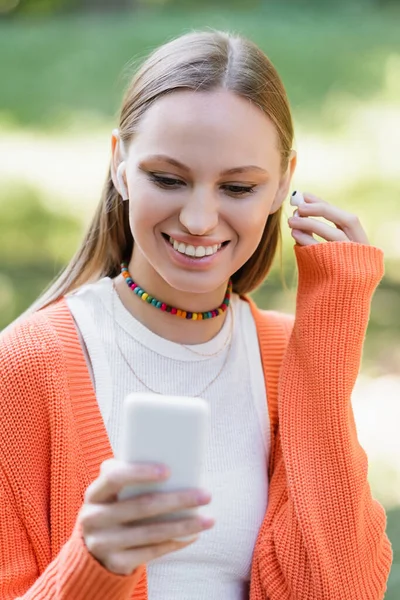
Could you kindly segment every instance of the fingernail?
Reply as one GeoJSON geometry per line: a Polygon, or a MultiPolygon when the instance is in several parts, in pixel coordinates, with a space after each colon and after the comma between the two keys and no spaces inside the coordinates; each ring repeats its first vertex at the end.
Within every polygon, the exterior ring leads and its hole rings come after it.
{"type": "Polygon", "coordinates": [[[155,467],[155,471],[158,477],[169,477],[170,475],[170,471],[168,467],[164,466],[160,465],[162,466],[155,467]]]}
{"type": "Polygon", "coordinates": [[[215,520],[213,518],[204,516],[200,519],[202,526],[207,527],[211,527],[215,524],[215,520]]]}
{"type": "Polygon", "coordinates": [[[211,495],[209,492],[205,491],[200,491],[197,495],[197,501],[201,503],[208,503],[211,499],[211,495]]]}

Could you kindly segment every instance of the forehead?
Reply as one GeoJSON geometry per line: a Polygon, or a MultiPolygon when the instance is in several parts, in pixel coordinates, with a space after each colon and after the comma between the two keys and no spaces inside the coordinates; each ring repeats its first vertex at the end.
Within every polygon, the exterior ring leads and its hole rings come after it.
{"type": "Polygon", "coordinates": [[[262,167],[279,168],[280,160],[277,131],[274,125],[263,111],[248,100],[226,90],[206,91],[197,92],[182,90],[165,95],[154,102],[141,118],[137,132],[132,140],[131,149],[135,155],[142,155],[149,152],[155,152],[159,154],[169,154],[187,164],[192,160],[198,164],[217,161],[222,166],[229,168],[233,163],[244,164],[257,164],[262,167]]]}

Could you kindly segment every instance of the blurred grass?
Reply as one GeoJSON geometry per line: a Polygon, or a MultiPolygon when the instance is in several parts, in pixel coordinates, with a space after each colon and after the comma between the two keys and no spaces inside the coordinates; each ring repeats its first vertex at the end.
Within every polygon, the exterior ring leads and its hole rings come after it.
{"type": "Polygon", "coordinates": [[[385,74],[382,65],[385,58],[400,51],[397,13],[375,11],[362,4],[341,5],[340,11],[332,4],[330,11],[320,5],[287,7],[265,3],[264,7],[248,11],[213,9],[202,11],[172,10],[158,11],[138,11],[123,15],[110,15],[105,18],[93,16],[66,16],[56,19],[32,19],[0,22],[0,55],[8,59],[0,61],[0,81],[7,81],[0,88],[0,111],[4,123],[21,126],[62,129],[78,116],[95,124],[103,118],[112,118],[119,104],[124,78],[117,80],[116,75],[121,72],[121,66],[130,64],[133,58],[141,58],[157,45],[167,39],[190,29],[207,27],[234,30],[250,37],[264,49],[276,65],[285,82],[294,112],[307,126],[317,128],[339,126],[333,115],[323,115],[320,106],[328,94],[336,90],[364,99],[372,97],[382,86],[385,74]]]}

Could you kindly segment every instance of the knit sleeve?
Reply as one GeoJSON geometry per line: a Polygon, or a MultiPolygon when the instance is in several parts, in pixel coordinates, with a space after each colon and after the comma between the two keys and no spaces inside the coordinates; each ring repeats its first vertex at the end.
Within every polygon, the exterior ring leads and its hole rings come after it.
{"type": "Polygon", "coordinates": [[[0,472],[0,598],[4,600],[47,600],[51,598],[55,600],[87,600],[100,598],[111,598],[121,600],[129,600],[143,574],[143,567],[139,568],[132,576],[126,577],[112,574],[102,567],[89,553],[84,544],[77,526],[57,556],[39,576],[37,560],[24,525],[19,518],[12,500],[12,494],[4,474],[0,472]]]}
{"type": "Polygon", "coordinates": [[[270,593],[271,600],[294,598],[298,600],[355,600],[377,600],[383,598],[392,560],[392,549],[386,534],[386,515],[381,505],[372,498],[367,478],[368,465],[366,454],[359,443],[351,403],[351,395],[359,370],[363,342],[369,317],[371,297],[383,274],[383,253],[377,248],[354,243],[333,242],[295,248],[299,272],[299,280],[295,323],[281,371],[278,396],[279,431],[277,443],[287,486],[271,523],[275,556],[279,565],[273,587],[286,590],[285,595],[270,593]]]}
{"type": "Polygon", "coordinates": [[[25,331],[24,336],[18,334],[19,329],[12,329],[5,335],[0,336],[0,576],[0,600],[94,600],[100,598],[112,598],[116,600],[129,600],[134,592],[145,597],[143,575],[145,567],[141,566],[131,576],[121,576],[110,572],[94,559],[85,546],[79,526],[75,525],[70,536],[54,556],[52,551],[51,510],[48,491],[50,486],[49,463],[51,459],[49,452],[50,445],[44,397],[52,392],[52,383],[57,375],[50,370],[42,375],[39,366],[43,359],[44,344],[50,344],[49,340],[38,343],[34,341],[37,323],[33,320],[21,326],[25,331]]]}

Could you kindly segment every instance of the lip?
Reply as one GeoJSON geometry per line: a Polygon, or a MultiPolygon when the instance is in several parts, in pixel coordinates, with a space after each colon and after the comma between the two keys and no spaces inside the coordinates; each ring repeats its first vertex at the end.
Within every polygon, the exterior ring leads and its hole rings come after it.
{"type": "Polygon", "coordinates": [[[181,235],[177,236],[163,232],[163,235],[167,236],[169,241],[169,237],[171,237],[175,240],[180,243],[181,242],[187,245],[192,245],[195,247],[199,246],[210,247],[216,245],[223,244],[229,240],[225,240],[227,239],[221,240],[212,240],[209,238],[202,238],[200,237],[192,238],[189,236],[181,235]]]}
{"type": "Polygon", "coordinates": [[[174,249],[173,245],[162,235],[161,237],[167,248],[168,253],[172,261],[180,266],[194,268],[199,270],[206,269],[216,261],[220,259],[221,254],[223,254],[225,250],[229,245],[229,243],[223,246],[214,254],[209,256],[205,256],[200,258],[194,258],[181,253],[174,249]]]}

